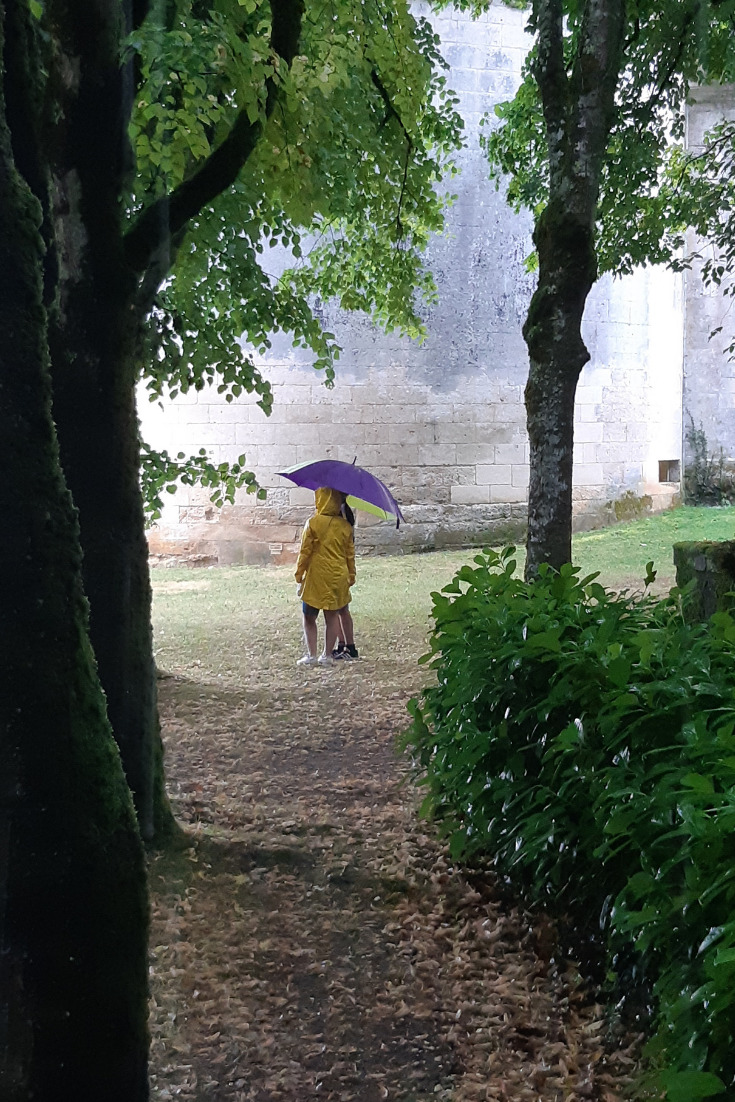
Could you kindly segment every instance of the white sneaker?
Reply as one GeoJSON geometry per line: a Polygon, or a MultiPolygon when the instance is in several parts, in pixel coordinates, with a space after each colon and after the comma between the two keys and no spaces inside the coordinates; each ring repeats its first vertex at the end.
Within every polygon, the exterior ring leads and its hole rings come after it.
{"type": "Polygon", "coordinates": [[[318,657],[318,664],[323,665],[333,665],[335,661],[331,655],[323,654],[318,657]]]}
{"type": "Polygon", "coordinates": [[[297,660],[297,665],[312,665],[317,664],[317,657],[310,655],[306,655],[301,658],[297,660]]]}

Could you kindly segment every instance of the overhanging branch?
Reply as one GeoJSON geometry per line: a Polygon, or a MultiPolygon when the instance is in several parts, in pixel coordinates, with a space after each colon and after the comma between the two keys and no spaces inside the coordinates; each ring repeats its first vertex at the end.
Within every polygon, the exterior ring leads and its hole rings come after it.
{"type": "MultiPolygon", "coordinates": [[[[180,234],[191,220],[232,184],[256,147],[263,128],[262,119],[251,122],[244,109],[237,117],[227,137],[207,158],[196,173],[168,195],[164,195],[142,211],[125,236],[126,259],[134,270],[144,274],[150,265],[156,266],[159,282],[169,269],[163,267],[161,259],[167,255],[166,241],[180,234]]],[[[303,12],[303,0],[270,0],[272,16],[271,49],[286,66],[290,65],[298,50],[303,12]]],[[[270,77],[266,83],[265,118],[270,117],[275,105],[277,94],[277,81],[270,77]]]]}
{"type": "Polygon", "coordinates": [[[406,142],[406,155],[405,155],[403,176],[396,217],[396,231],[399,237],[402,237],[404,228],[401,216],[408,177],[408,170],[411,156],[414,150],[414,143],[391,99],[376,70],[373,68],[371,72],[371,80],[378,91],[386,107],[387,113],[384,121],[391,117],[396,119],[404,135],[406,142]]]}

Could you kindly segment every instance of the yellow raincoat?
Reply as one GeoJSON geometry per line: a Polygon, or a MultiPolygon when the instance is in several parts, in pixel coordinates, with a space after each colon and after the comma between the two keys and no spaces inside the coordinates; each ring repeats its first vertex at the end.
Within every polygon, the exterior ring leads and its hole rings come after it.
{"type": "Polygon", "coordinates": [[[316,514],[310,518],[305,527],[295,573],[296,581],[304,584],[301,596],[305,603],[317,609],[336,610],[345,607],[350,601],[349,587],[355,582],[355,559],[352,526],[340,513],[342,495],[330,488],[320,488],[315,491],[316,514]]]}

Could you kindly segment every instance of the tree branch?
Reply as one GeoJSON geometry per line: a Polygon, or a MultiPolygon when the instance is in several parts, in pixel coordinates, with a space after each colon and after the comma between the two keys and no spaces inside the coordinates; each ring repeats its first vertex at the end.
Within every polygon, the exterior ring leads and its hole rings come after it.
{"type": "Polygon", "coordinates": [[[683,56],[688,35],[694,25],[697,12],[697,5],[696,3],[684,13],[681,29],[669,64],[657,83],[656,91],[644,104],[649,115],[657,108],[674,75],[677,71],[683,56]]]}
{"type": "Polygon", "coordinates": [[[135,30],[139,29],[149,13],[151,5],[151,0],[130,0],[129,7],[126,4],[126,22],[129,23],[130,29],[135,30]]]}
{"type": "Polygon", "coordinates": [[[539,88],[546,131],[550,174],[552,178],[562,158],[567,136],[566,102],[567,96],[567,78],[564,61],[563,10],[561,0],[534,0],[533,7],[538,35],[537,54],[532,67],[534,78],[539,88]]]}
{"type": "Polygon", "coordinates": [[[392,117],[396,119],[404,135],[406,142],[406,154],[404,164],[403,176],[396,217],[396,231],[399,237],[402,237],[404,228],[401,215],[407,184],[410,158],[414,150],[414,144],[407,130],[399,113],[396,109],[376,70],[373,68],[371,72],[371,79],[386,106],[387,112],[384,122],[392,117]]]}
{"type": "MultiPolygon", "coordinates": [[[[256,147],[263,130],[262,119],[252,123],[244,109],[237,117],[227,137],[210,155],[195,174],[168,195],[163,196],[142,211],[125,236],[126,259],[134,270],[143,273],[152,263],[156,265],[161,280],[169,269],[162,264],[167,251],[167,240],[178,235],[194,217],[232,184],[256,147]]],[[[303,0],[270,0],[272,16],[271,49],[286,66],[290,65],[298,49],[303,11],[303,0]]],[[[270,77],[266,83],[265,119],[269,118],[274,108],[277,96],[277,80],[270,77]]]]}
{"type": "Polygon", "coordinates": [[[163,241],[161,250],[151,257],[140,281],[135,299],[137,317],[142,320],[149,314],[155,302],[159,290],[167,274],[173,267],[176,257],[185,237],[185,229],[181,229],[177,234],[167,238],[163,241]]]}
{"type": "Polygon", "coordinates": [[[574,119],[570,132],[568,173],[576,182],[575,195],[584,218],[595,217],[601,166],[615,112],[615,95],[619,79],[625,23],[625,0],[586,0],[571,79],[571,96],[574,107],[574,119]]]}

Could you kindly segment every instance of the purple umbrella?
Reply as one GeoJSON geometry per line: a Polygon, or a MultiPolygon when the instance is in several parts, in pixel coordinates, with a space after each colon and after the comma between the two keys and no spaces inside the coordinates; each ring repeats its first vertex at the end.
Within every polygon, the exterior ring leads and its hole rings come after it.
{"type": "Polygon", "coordinates": [[[382,481],[363,468],[339,460],[325,459],[312,462],[298,464],[278,474],[283,477],[287,478],[297,485],[314,490],[324,487],[332,488],[347,495],[347,502],[352,507],[366,511],[383,519],[395,518],[397,529],[404,518],[394,497],[382,481]]]}

